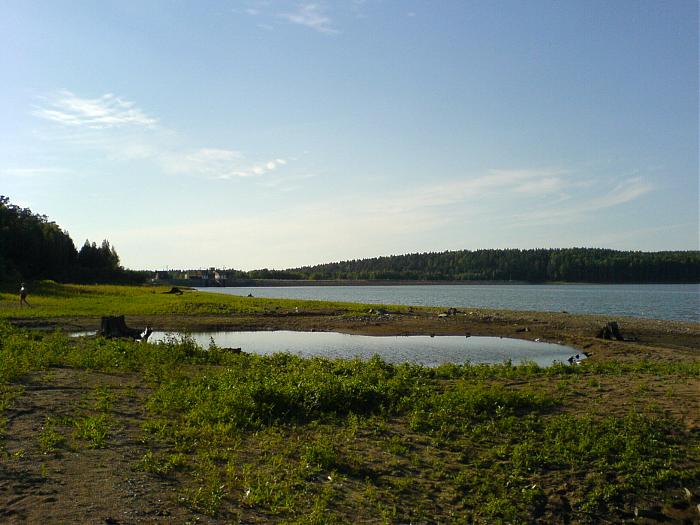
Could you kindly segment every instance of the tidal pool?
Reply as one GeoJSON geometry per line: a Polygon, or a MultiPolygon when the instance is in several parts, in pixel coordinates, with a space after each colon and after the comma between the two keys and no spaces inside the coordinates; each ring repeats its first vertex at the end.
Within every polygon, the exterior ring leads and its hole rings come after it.
{"type": "MultiPolygon", "coordinates": [[[[353,358],[369,359],[376,354],[388,363],[413,363],[431,367],[446,363],[463,364],[467,362],[495,364],[510,360],[514,364],[525,362],[534,362],[541,366],[549,366],[557,362],[563,362],[579,352],[571,347],[557,344],[506,338],[474,336],[375,336],[353,335],[331,332],[261,331],[249,331],[239,332],[225,331],[221,332],[196,332],[189,334],[200,346],[207,348],[212,340],[220,347],[240,348],[244,352],[265,355],[284,352],[304,357],[353,358]]],[[[148,342],[164,341],[180,335],[164,332],[153,332],[148,342]]]]}

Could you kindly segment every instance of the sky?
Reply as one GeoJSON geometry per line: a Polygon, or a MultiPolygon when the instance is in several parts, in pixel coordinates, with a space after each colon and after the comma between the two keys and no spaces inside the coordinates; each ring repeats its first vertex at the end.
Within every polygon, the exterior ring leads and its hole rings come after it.
{"type": "Polygon", "coordinates": [[[282,1],[2,0],[0,14],[0,194],[57,222],[81,246],[86,239],[111,241],[127,269],[283,268],[392,254],[463,249],[601,247],[628,250],[695,250],[699,249],[698,134],[698,4],[696,0],[439,1],[407,0],[282,1]]]}

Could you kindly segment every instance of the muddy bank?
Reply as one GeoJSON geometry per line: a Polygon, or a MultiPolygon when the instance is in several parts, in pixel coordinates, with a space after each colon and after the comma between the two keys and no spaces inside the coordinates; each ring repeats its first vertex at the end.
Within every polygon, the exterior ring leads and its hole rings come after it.
{"type": "MultiPolygon", "coordinates": [[[[593,353],[593,359],[686,361],[700,359],[700,324],[683,322],[619,317],[615,319],[606,316],[576,315],[565,313],[504,311],[476,309],[464,310],[449,316],[439,309],[375,310],[364,315],[350,315],[344,310],[323,309],[286,311],[277,309],[258,314],[129,316],[126,320],[129,326],[140,328],[150,326],[155,330],[186,332],[197,331],[289,330],[304,331],[335,331],[344,333],[381,336],[402,335],[464,335],[509,337],[550,342],[559,342],[593,353]],[[610,320],[616,320],[626,341],[608,341],[597,338],[598,331],[610,320]]],[[[14,319],[15,324],[29,327],[70,331],[99,329],[99,317],[64,317],[43,319],[14,319]]]]}

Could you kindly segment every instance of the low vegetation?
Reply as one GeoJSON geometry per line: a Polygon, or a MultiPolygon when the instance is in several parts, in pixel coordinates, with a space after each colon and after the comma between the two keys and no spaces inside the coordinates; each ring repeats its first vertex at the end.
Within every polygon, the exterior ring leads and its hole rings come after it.
{"type": "MultiPolygon", "coordinates": [[[[234,314],[295,313],[299,308],[311,311],[341,311],[351,315],[358,315],[377,305],[257,298],[189,291],[182,295],[167,294],[171,287],[157,286],[86,285],[59,284],[52,281],[39,281],[30,287],[29,302],[33,308],[24,307],[20,312],[16,290],[0,291],[0,319],[30,318],[91,317],[102,315],[140,315],[147,316],[170,315],[193,316],[224,316],[234,314]]],[[[405,311],[406,307],[392,306],[393,311],[405,311]]]]}
{"type": "MultiPolygon", "coordinates": [[[[167,504],[212,522],[284,523],[578,523],[621,522],[641,516],[653,521],[696,519],[695,498],[700,492],[700,436],[690,415],[696,410],[700,363],[614,362],[540,368],[535,365],[447,365],[432,369],[411,365],[390,365],[377,358],[365,361],[234,354],[213,344],[202,349],[185,336],[154,345],[22,330],[0,321],[0,407],[6,412],[26,394],[21,386],[36,381],[51,384],[53,371],[75,369],[96,383],[85,398],[76,400],[72,416],[44,420],[35,442],[3,451],[3,463],[32,462],[44,479],[44,462],[66,450],[98,452],[128,446],[119,439],[124,431],[118,408],[122,395],[108,385],[110,377],[147,386],[143,415],[132,425],[145,449],[129,466],[134,471],[168,483],[171,491],[159,495],[167,504]]],[[[154,309],[168,304],[155,301],[154,309]]]]}

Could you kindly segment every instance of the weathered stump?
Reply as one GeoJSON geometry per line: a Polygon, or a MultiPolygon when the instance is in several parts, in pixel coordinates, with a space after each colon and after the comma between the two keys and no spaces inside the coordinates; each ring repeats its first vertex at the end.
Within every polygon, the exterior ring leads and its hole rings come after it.
{"type": "Polygon", "coordinates": [[[597,338],[609,340],[614,340],[625,341],[624,337],[620,332],[618,323],[614,321],[608,323],[598,331],[597,338]]]}
{"type": "Polygon", "coordinates": [[[143,331],[134,328],[130,328],[126,325],[124,316],[103,316],[101,319],[101,328],[97,334],[107,338],[130,338],[136,340],[147,340],[153,331],[149,326],[143,331]]]}

